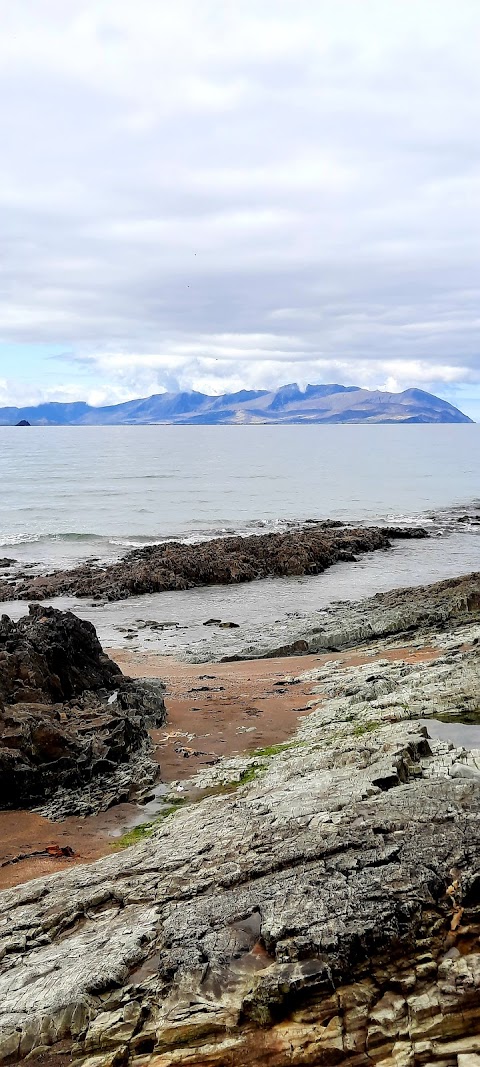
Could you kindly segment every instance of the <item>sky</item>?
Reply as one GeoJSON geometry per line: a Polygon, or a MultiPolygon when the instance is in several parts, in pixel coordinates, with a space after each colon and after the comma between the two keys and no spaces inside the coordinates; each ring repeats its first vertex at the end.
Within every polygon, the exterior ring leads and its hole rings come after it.
{"type": "Polygon", "coordinates": [[[241,388],[332,382],[397,391],[414,385],[440,395],[480,421],[480,5],[477,0],[200,0],[21,0],[0,0],[0,405],[80,398],[99,405],[168,390],[195,389],[214,394],[241,388]]]}

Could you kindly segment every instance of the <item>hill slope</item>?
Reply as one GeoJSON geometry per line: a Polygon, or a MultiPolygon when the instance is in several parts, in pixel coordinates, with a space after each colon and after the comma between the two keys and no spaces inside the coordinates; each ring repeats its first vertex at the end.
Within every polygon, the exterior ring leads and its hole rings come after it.
{"type": "Polygon", "coordinates": [[[111,406],[92,407],[85,403],[48,403],[22,408],[6,407],[0,409],[0,425],[17,425],[22,419],[33,425],[183,424],[320,423],[472,423],[471,419],[451,404],[423,390],[411,389],[396,393],[338,385],[308,385],[303,392],[294,382],[271,392],[264,390],[242,390],[236,393],[212,396],[197,392],[164,393],[111,406]]]}

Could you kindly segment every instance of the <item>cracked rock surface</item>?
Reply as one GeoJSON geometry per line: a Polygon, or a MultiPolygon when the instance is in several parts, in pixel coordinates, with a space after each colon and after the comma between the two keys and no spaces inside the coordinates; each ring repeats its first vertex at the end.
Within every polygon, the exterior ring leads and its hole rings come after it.
{"type": "Polygon", "coordinates": [[[89,865],[41,879],[0,895],[0,1056],[6,1062],[21,1062],[30,1052],[72,1050],[74,1061],[93,1067],[174,1067],[230,1067],[310,1065],[475,1067],[480,1055],[480,786],[475,778],[453,776],[437,757],[426,720],[431,716],[479,711],[479,628],[470,622],[459,631],[444,629],[441,656],[435,662],[408,664],[385,660],[357,668],[332,663],[308,674],[317,691],[292,743],[241,759],[225,760],[196,778],[212,795],[175,810],[143,843],[89,865]]]}
{"type": "Polygon", "coordinates": [[[166,715],[161,682],[138,682],[126,678],[115,663],[104,654],[92,624],[81,620],[71,613],[32,604],[29,614],[15,623],[4,615],[0,621],[0,807],[31,807],[41,804],[54,817],[103,809],[119,798],[128,796],[132,787],[152,781],[159,770],[150,754],[148,725],[162,725],[166,715]]]}

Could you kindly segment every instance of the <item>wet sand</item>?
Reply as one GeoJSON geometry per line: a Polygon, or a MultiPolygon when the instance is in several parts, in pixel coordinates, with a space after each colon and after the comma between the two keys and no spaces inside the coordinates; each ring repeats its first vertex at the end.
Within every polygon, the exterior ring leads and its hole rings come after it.
{"type": "Polygon", "coordinates": [[[108,653],[115,659],[124,673],[133,677],[161,677],[167,684],[165,700],[168,714],[167,725],[162,730],[152,731],[163,780],[167,782],[189,777],[202,767],[213,764],[221,757],[240,754],[284,742],[294,734],[298,717],[309,713],[309,703],[312,699],[313,682],[288,683],[284,680],[332,661],[340,661],[346,665],[360,665],[380,658],[403,659],[412,662],[437,657],[438,651],[431,649],[398,648],[385,653],[334,653],[221,663],[189,664],[153,654],[109,649],[108,653]]]}
{"type": "MultiPolygon", "coordinates": [[[[151,732],[163,782],[167,783],[192,776],[199,769],[225,756],[236,755],[284,742],[295,733],[298,719],[309,712],[309,701],[319,702],[318,694],[312,697],[312,681],[288,684],[287,679],[335,660],[353,666],[388,659],[413,663],[435,659],[440,653],[434,648],[414,648],[406,646],[379,652],[345,652],[226,663],[189,664],[167,657],[127,650],[107,650],[125,673],[133,677],[160,677],[165,681],[168,718],[165,727],[151,732]]],[[[70,817],[62,822],[54,822],[29,811],[0,811],[0,890],[62,869],[73,864],[90,862],[109,852],[117,836],[136,822],[142,821],[140,805],[120,804],[101,814],[84,818],[70,817]],[[75,855],[68,857],[35,854],[53,845],[71,848],[75,855]]]]}

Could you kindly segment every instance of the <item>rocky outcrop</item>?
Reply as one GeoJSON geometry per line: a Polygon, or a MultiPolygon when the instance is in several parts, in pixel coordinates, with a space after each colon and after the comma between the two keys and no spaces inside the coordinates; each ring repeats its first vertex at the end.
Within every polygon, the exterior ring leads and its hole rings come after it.
{"type": "Polygon", "coordinates": [[[166,717],[161,683],[137,682],[124,677],[118,666],[103,653],[92,624],[81,620],[71,613],[32,605],[29,615],[14,623],[6,615],[0,619],[0,807],[32,807],[49,799],[52,813],[62,815],[108,807],[115,800],[128,798],[133,787],[151,782],[159,769],[151,758],[148,725],[161,725],[166,717]]]}
{"type": "Polygon", "coordinates": [[[17,577],[0,581],[0,602],[15,599],[44,600],[60,595],[71,595],[107,600],[117,600],[142,594],[217,584],[234,584],[274,576],[315,575],[339,561],[352,562],[359,553],[388,548],[393,539],[428,537],[427,532],[417,527],[354,528],[350,527],[336,528],[336,524],[327,522],[307,526],[283,533],[219,538],[195,544],[173,542],[150,546],[130,552],[117,563],[104,567],[86,564],[68,571],[59,571],[47,576],[17,577]]]}
{"type": "MultiPolygon", "coordinates": [[[[242,647],[233,653],[222,657],[225,661],[256,658],[270,658],[303,652],[316,653],[339,651],[360,646],[378,639],[393,638],[411,640],[413,634],[428,639],[434,631],[435,637],[461,624],[468,625],[480,620],[480,571],[425,586],[390,590],[361,601],[335,603],[304,618],[290,618],[279,627],[273,627],[268,631],[255,633],[253,641],[243,638],[242,647]],[[290,640],[278,641],[279,635],[290,640]]],[[[193,650],[192,659],[202,659],[202,649],[197,645],[193,650]]]]}
{"type": "Polygon", "coordinates": [[[176,808],[142,844],[91,865],[34,882],[0,895],[0,925],[3,959],[0,977],[0,1054],[4,1061],[19,1062],[32,1051],[73,1050],[73,1060],[89,1067],[244,1067],[347,1064],[351,1067],[474,1067],[480,1052],[480,786],[476,778],[457,778],[435,756],[424,718],[443,709],[460,714],[465,703],[478,709],[480,669],[476,627],[442,635],[444,653],[435,663],[373,663],[360,668],[328,665],[308,675],[318,691],[293,743],[235,760],[226,760],[203,773],[197,784],[217,794],[176,808]]]}

